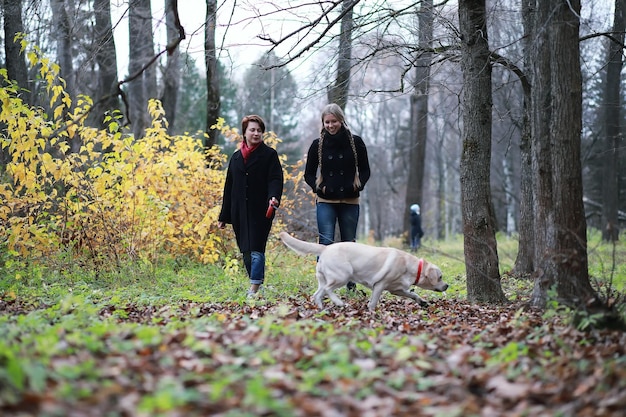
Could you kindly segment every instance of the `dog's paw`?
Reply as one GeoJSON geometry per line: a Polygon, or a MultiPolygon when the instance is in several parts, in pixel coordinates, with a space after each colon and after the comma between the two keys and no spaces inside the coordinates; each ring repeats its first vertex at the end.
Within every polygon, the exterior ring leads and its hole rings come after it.
{"type": "Polygon", "coordinates": [[[419,305],[422,307],[427,307],[429,306],[429,302],[425,300],[423,300],[423,299],[419,301],[419,305]]]}

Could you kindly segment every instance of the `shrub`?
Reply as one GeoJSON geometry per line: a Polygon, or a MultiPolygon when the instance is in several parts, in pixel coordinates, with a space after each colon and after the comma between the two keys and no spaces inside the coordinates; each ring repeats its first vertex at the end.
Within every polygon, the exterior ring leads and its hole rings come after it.
{"type": "MultiPolygon", "coordinates": [[[[125,260],[142,259],[152,262],[164,254],[195,259],[203,263],[216,263],[221,256],[236,251],[230,231],[219,230],[216,225],[220,208],[225,172],[223,168],[227,158],[217,146],[205,152],[199,138],[188,135],[171,136],[167,132],[168,124],[159,100],[151,100],[147,106],[153,122],[142,138],[134,138],[119,122],[119,116],[106,116],[104,130],[88,126],[84,123],[92,105],[91,98],[83,96],[74,101],[64,90],[57,66],[45,59],[35,47],[28,55],[31,65],[37,66],[41,79],[46,83],[52,118],[41,108],[28,106],[20,97],[18,86],[8,80],[6,70],[0,70],[4,86],[0,90],[1,109],[0,122],[5,125],[7,134],[0,139],[2,148],[8,150],[9,160],[0,187],[0,245],[9,256],[33,259],[41,259],[60,253],[94,261],[98,267],[120,266],[125,260]]],[[[233,142],[239,138],[237,130],[219,121],[214,127],[233,142]]],[[[285,172],[285,176],[291,183],[290,189],[297,189],[302,177],[285,172]]],[[[281,141],[270,131],[264,139],[271,146],[275,146],[281,141]]],[[[291,210],[294,203],[283,199],[282,210],[291,210]]]]}

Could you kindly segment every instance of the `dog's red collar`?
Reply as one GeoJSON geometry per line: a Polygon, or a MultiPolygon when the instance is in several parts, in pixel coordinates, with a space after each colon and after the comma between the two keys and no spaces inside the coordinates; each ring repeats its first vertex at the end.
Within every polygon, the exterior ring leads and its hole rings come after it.
{"type": "Polygon", "coordinates": [[[417,285],[419,281],[423,267],[424,261],[423,259],[419,259],[418,268],[417,272],[416,277],[415,285],[417,285]]]}

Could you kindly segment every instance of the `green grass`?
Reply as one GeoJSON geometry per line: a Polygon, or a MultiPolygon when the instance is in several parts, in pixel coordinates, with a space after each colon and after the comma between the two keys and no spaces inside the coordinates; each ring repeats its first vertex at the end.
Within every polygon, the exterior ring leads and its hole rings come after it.
{"type": "MultiPolygon", "coordinates": [[[[0,270],[0,293],[5,297],[19,297],[36,303],[49,304],[64,298],[68,293],[82,294],[96,300],[108,298],[125,302],[130,301],[139,304],[163,304],[179,300],[202,302],[243,302],[249,285],[239,258],[234,256],[226,270],[219,266],[198,264],[188,260],[164,260],[155,266],[140,262],[125,265],[120,271],[100,271],[86,270],[72,263],[50,262],[45,266],[39,264],[13,261],[6,262],[0,270]]],[[[310,295],[316,290],[315,270],[316,260],[314,256],[301,257],[288,250],[273,239],[267,253],[266,283],[263,298],[270,301],[279,301],[287,294],[305,293],[310,295]]],[[[626,244],[618,241],[615,246],[601,241],[599,234],[590,234],[588,247],[589,271],[593,287],[604,292],[608,284],[622,292],[626,290],[626,244]]],[[[448,241],[432,241],[426,239],[417,255],[437,264],[443,271],[445,280],[450,286],[446,296],[456,298],[466,297],[465,270],[462,235],[448,241]]],[[[515,279],[506,274],[512,269],[517,253],[517,240],[498,235],[498,252],[503,286],[509,298],[516,300],[525,295],[532,284],[528,281],[515,279]]],[[[401,248],[403,244],[397,239],[392,239],[381,244],[401,248]]]]}
{"type": "MultiPolygon", "coordinates": [[[[387,311],[364,312],[368,295],[339,290],[340,297],[349,302],[349,308],[318,311],[309,300],[316,288],[314,256],[300,257],[273,240],[267,254],[266,285],[261,299],[247,300],[248,280],[238,258],[227,262],[228,268],[199,264],[186,260],[163,260],[155,265],[139,262],[125,265],[120,271],[88,270],[62,259],[49,260],[46,266],[23,262],[4,262],[0,275],[0,388],[0,412],[11,405],[20,409],[22,401],[48,404],[48,416],[64,415],[68,409],[92,415],[123,415],[113,410],[127,393],[137,415],[235,415],[294,415],[298,401],[354,398],[357,404],[389,390],[410,396],[404,415],[417,415],[411,404],[418,406],[424,392],[438,391],[442,377],[452,386],[469,388],[487,382],[486,372],[506,375],[511,381],[531,379],[550,388],[562,381],[553,373],[566,368],[582,385],[591,371],[604,363],[610,364],[592,374],[600,381],[622,380],[618,374],[625,363],[617,361],[608,348],[606,356],[571,362],[565,360],[581,344],[593,344],[596,337],[575,336],[571,343],[572,333],[558,311],[530,317],[506,307],[502,310],[464,304],[466,289],[461,237],[449,242],[426,241],[417,254],[440,266],[450,287],[445,295],[419,291],[434,303],[426,310],[387,294],[383,298],[387,311]],[[466,359],[469,372],[450,372],[445,362],[466,347],[471,354],[466,359]],[[108,413],[89,408],[95,405],[107,408],[108,413]]],[[[594,236],[590,240],[590,273],[603,282],[613,276],[613,285],[625,286],[624,244],[607,245],[594,236]]],[[[510,301],[522,301],[527,298],[533,282],[513,278],[504,273],[513,265],[517,249],[514,239],[499,238],[499,248],[503,287],[510,301]]],[[[433,411],[430,415],[473,415],[480,397],[466,391],[451,410],[445,388],[437,394],[442,404],[428,402],[433,411]]],[[[626,386],[598,385],[599,396],[626,386]]],[[[620,349],[612,338],[606,343],[614,349],[620,349]]],[[[391,241],[384,244],[395,247],[399,242],[391,241]]],[[[557,405],[561,394],[554,392],[557,405]]]]}
{"type": "MultiPolygon", "coordinates": [[[[626,244],[623,240],[613,244],[602,241],[600,232],[591,232],[588,237],[588,259],[590,280],[595,289],[605,289],[607,284],[611,283],[613,288],[621,292],[626,292],[626,244]]],[[[461,235],[454,239],[434,242],[426,240],[422,249],[417,255],[427,257],[431,261],[439,265],[448,279],[452,277],[454,281],[465,281],[465,269],[463,249],[463,239],[461,235]]],[[[497,237],[498,245],[498,254],[500,265],[500,271],[504,285],[512,279],[506,275],[513,269],[517,255],[518,247],[517,240],[499,233],[497,237]]],[[[460,295],[466,295],[465,290],[460,290],[460,295]]]]}

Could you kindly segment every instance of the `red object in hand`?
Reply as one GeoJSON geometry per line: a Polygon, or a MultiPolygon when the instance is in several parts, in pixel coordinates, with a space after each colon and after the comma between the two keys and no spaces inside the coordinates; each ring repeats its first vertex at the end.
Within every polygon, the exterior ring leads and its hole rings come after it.
{"type": "Polygon", "coordinates": [[[274,214],[277,207],[273,204],[273,200],[270,200],[268,208],[266,212],[266,218],[271,219],[274,214]]]}

